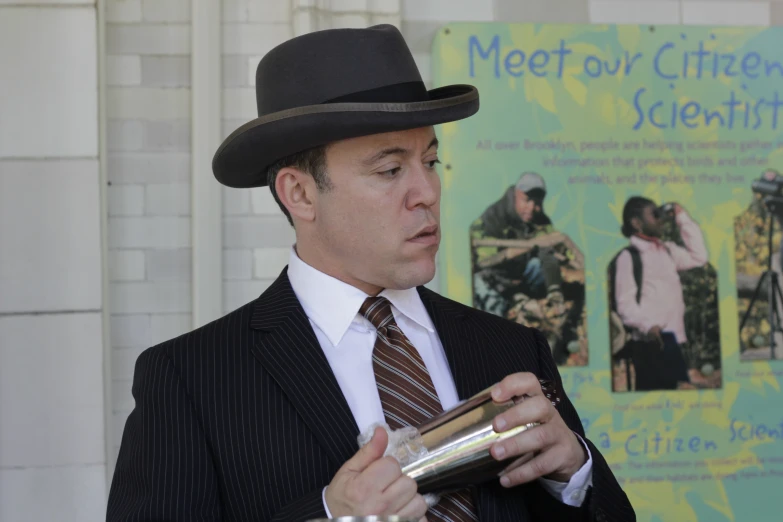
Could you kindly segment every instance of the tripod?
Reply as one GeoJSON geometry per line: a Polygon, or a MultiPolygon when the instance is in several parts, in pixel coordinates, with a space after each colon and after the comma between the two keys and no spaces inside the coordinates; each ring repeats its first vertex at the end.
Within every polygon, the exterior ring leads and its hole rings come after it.
{"type": "Polygon", "coordinates": [[[769,337],[770,347],[770,358],[775,360],[775,334],[778,332],[783,333],[783,326],[781,323],[781,316],[778,303],[778,297],[783,301],[783,291],[781,291],[778,275],[772,268],[772,240],[774,228],[774,212],[783,201],[769,197],[764,199],[764,202],[768,212],[768,256],[767,267],[759,279],[752,298],[746,311],[740,326],[740,333],[741,333],[749,317],[753,307],[760,294],[765,278],[769,277],[769,285],[767,290],[768,298],[768,319],[770,327],[769,337]]]}

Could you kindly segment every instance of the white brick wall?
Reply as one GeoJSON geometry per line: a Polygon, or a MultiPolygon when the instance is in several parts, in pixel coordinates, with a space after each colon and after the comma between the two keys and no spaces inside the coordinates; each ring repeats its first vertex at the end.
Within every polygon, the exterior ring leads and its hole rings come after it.
{"type": "Polygon", "coordinates": [[[94,310],[101,308],[100,258],[98,160],[55,159],[0,161],[0,295],[0,313],[11,312],[94,310]]]}
{"type": "Polygon", "coordinates": [[[430,0],[426,1],[416,0],[402,0],[402,11],[404,20],[414,20],[444,22],[455,21],[494,21],[494,3],[490,1],[460,0],[430,0]]]}
{"type": "Polygon", "coordinates": [[[254,278],[263,280],[276,278],[279,274],[280,268],[288,263],[290,252],[290,248],[280,247],[275,248],[258,248],[253,251],[254,263],[254,278]]]}
{"type": "Polygon", "coordinates": [[[681,22],[681,2],[677,0],[641,0],[637,1],[621,0],[590,0],[589,7],[590,22],[595,23],[651,24],[676,24],[681,22]]]}
{"type": "Polygon", "coordinates": [[[190,16],[191,0],[142,0],[142,6],[143,20],[150,22],[190,22],[190,16]]]}
{"type": "Polygon", "coordinates": [[[755,1],[721,1],[718,7],[714,1],[684,1],[682,5],[682,20],[683,24],[706,25],[766,26],[770,24],[770,3],[755,1]]]}
{"type": "Polygon", "coordinates": [[[146,215],[161,215],[188,216],[190,213],[190,198],[189,185],[185,183],[173,183],[169,184],[150,184],[146,186],[146,215]]]}
{"type": "Polygon", "coordinates": [[[125,86],[140,85],[141,81],[141,61],[140,56],[128,55],[116,55],[107,57],[107,86],[125,86]]]}
{"type": "Polygon", "coordinates": [[[224,280],[252,280],[253,276],[253,251],[249,249],[225,249],[223,252],[223,260],[224,280]]]}
{"type": "Polygon", "coordinates": [[[159,217],[146,216],[142,217],[109,217],[109,245],[111,249],[121,249],[126,248],[147,249],[185,248],[190,246],[190,219],[185,217],[159,217]]]}
{"type": "MultiPolygon", "coordinates": [[[[22,399],[3,401],[0,431],[0,468],[76,466],[104,462],[103,400],[102,391],[102,345],[100,335],[101,314],[85,313],[36,316],[0,316],[0,397],[22,399]]],[[[6,489],[6,482],[0,490],[6,489]]]]}
{"type": "Polygon", "coordinates": [[[0,521],[57,520],[64,522],[99,520],[105,517],[106,473],[106,443],[103,375],[101,241],[98,123],[97,18],[94,2],[73,0],[12,1],[0,0],[0,179],[0,521]]]}
{"type": "Polygon", "coordinates": [[[142,250],[115,250],[110,252],[109,259],[110,281],[141,281],[145,279],[145,252],[142,250]]]}
{"type": "Polygon", "coordinates": [[[135,360],[143,349],[190,330],[191,291],[190,128],[190,0],[107,0],[108,117],[107,142],[108,150],[108,221],[112,362],[112,425],[120,432],[112,434],[115,459],[125,420],[133,405],[130,389],[135,360]]]}
{"type": "Polygon", "coordinates": [[[3,69],[0,104],[0,157],[97,157],[97,73],[95,61],[96,32],[95,25],[95,10],[88,7],[58,8],[33,8],[3,7],[3,14],[0,18],[0,57],[3,69]],[[33,68],[29,60],[31,56],[41,57],[33,68]],[[64,104],[62,97],[71,93],[80,93],[68,98],[64,104]]]}
{"type": "MultiPolygon", "coordinates": [[[[292,10],[295,0],[223,0],[223,23],[223,136],[227,135],[243,123],[257,117],[254,85],[256,69],[260,59],[268,50],[294,36],[292,25],[292,10]]],[[[267,279],[259,279],[254,276],[253,249],[268,247],[273,248],[293,244],[293,233],[275,204],[273,211],[257,212],[251,201],[251,194],[269,189],[240,190],[223,187],[223,308],[226,313],[245,304],[259,295],[271,282],[267,279]]]]}
{"type": "MultiPolygon", "coordinates": [[[[183,24],[152,24],[128,23],[126,24],[109,24],[107,28],[107,52],[111,55],[121,55],[126,54],[137,55],[141,54],[164,55],[187,55],[190,51],[190,26],[183,24]]],[[[121,2],[124,0],[107,0],[107,2],[121,2]]]]}
{"type": "Polygon", "coordinates": [[[118,22],[127,23],[140,22],[142,18],[141,0],[110,0],[106,2],[106,18],[107,22],[118,22]]]}
{"type": "Polygon", "coordinates": [[[188,281],[144,281],[140,282],[117,282],[112,285],[111,304],[112,315],[133,314],[180,313],[187,313],[191,311],[190,292],[190,285],[188,281]]]}

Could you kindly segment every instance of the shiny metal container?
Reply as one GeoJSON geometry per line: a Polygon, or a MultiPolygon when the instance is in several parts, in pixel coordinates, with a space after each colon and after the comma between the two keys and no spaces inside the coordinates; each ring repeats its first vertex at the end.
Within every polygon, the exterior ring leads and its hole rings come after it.
{"type": "Polygon", "coordinates": [[[459,489],[497,478],[499,473],[519,457],[514,457],[505,461],[497,461],[490,453],[490,449],[495,443],[515,436],[537,425],[532,423],[501,433],[494,432],[493,421],[496,416],[519,403],[523,398],[499,403],[492,401],[489,388],[417,427],[427,454],[404,466],[401,471],[417,481],[420,493],[436,493],[459,489]]]}

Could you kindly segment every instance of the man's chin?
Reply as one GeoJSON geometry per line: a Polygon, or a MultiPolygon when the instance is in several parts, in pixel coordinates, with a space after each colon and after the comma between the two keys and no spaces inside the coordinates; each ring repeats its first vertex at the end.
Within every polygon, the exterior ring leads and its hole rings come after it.
{"type": "Polygon", "coordinates": [[[398,277],[395,277],[396,281],[386,287],[402,290],[422,286],[430,282],[434,279],[436,271],[436,265],[433,254],[431,258],[418,260],[410,262],[406,268],[398,272],[398,277]]]}

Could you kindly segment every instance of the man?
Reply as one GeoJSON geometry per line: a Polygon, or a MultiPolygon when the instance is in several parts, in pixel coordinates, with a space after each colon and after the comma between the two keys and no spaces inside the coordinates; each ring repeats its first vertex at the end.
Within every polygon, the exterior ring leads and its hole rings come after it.
{"type": "MultiPolygon", "coordinates": [[[[501,261],[486,268],[478,268],[479,263],[508,249],[504,247],[484,245],[473,248],[476,289],[476,307],[505,317],[516,294],[521,293],[533,299],[556,298],[562,302],[560,266],[549,248],[534,248],[524,253],[501,261]]],[[[551,219],[543,212],[543,201],[546,195],[546,187],[543,178],[535,172],[525,172],[515,185],[508,188],[502,198],[488,207],[471,225],[471,239],[514,239],[527,240],[552,231],[551,219]]]]}
{"type": "Polygon", "coordinates": [[[555,331],[546,331],[554,347],[554,354],[558,364],[564,363],[568,355],[566,345],[577,337],[576,328],[581,319],[583,298],[577,298],[566,319],[560,263],[552,247],[537,246],[522,252],[514,248],[480,243],[489,240],[530,240],[553,232],[552,222],[543,209],[543,203],[547,193],[544,179],[536,172],[524,172],[515,185],[509,187],[501,198],[490,206],[471,225],[472,254],[475,307],[505,318],[515,318],[518,310],[529,310],[527,304],[532,300],[541,300],[544,304],[543,310],[533,306],[531,313],[545,316],[556,325],[555,331]]]}
{"type": "Polygon", "coordinates": [[[685,309],[682,286],[678,272],[701,266],[707,262],[708,256],[703,237],[699,227],[678,203],[674,203],[671,210],[685,247],[670,241],[661,241],[666,217],[665,212],[649,199],[635,196],[628,199],[624,207],[622,233],[630,239],[630,245],[619,254],[614,262],[614,297],[616,311],[625,327],[630,330],[632,338],[625,352],[633,359],[636,378],[636,390],[676,389],[679,383],[705,384],[706,380],[697,369],[688,367],[683,354],[687,340],[684,321],[685,309]]]}
{"type": "Polygon", "coordinates": [[[110,496],[108,521],[175,520],[301,521],[325,517],[397,514],[408,519],[505,521],[594,519],[633,520],[633,510],[596,447],[587,441],[574,408],[565,397],[556,409],[544,396],[538,379],[549,380],[556,391],[562,383],[540,334],[461,305],[422,288],[434,275],[438,244],[440,183],[436,170],[437,144],[432,125],[468,117],[478,110],[478,94],[473,86],[449,86],[427,92],[400,32],[390,25],[364,29],[329,30],[298,37],[275,48],[262,59],[257,72],[259,118],[239,128],[220,146],[212,165],[218,181],[233,187],[269,186],[297,233],[288,268],[257,300],[200,329],[147,350],[138,360],[133,387],[136,405],[127,422],[110,496]],[[493,449],[493,457],[514,462],[500,480],[475,488],[448,494],[429,511],[414,482],[403,475],[396,460],[381,457],[388,442],[385,430],[377,429],[370,443],[358,450],[357,435],[375,422],[387,422],[392,429],[416,424],[493,384],[497,401],[527,394],[526,400],[493,421],[500,432],[532,421],[542,424],[493,449]]]}

